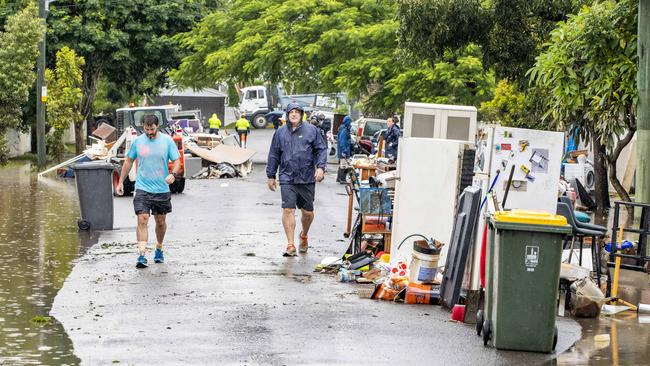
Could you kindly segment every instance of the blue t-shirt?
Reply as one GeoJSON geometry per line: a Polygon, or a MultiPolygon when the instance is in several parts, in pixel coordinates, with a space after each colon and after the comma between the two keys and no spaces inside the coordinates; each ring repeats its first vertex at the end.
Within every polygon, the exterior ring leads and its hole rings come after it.
{"type": "Polygon", "coordinates": [[[139,136],[133,142],[127,156],[133,160],[137,159],[137,175],[135,188],[151,193],[165,193],[170,192],[169,187],[165,181],[166,176],[169,174],[168,166],[168,162],[179,159],[180,157],[177,147],[172,138],[166,134],[158,133],[158,136],[153,140],[149,139],[145,134],[139,136]]]}

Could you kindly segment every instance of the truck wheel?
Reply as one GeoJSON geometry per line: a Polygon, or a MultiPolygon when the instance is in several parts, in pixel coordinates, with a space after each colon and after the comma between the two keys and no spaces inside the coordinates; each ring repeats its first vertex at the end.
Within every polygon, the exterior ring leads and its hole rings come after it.
{"type": "Polygon", "coordinates": [[[170,192],[173,193],[181,193],[184,191],[185,183],[185,178],[177,178],[170,186],[170,192]]]}
{"type": "Polygon", "coordinates": [[[265,114],[258,114],[254,116],[252,122],[253,126],[257,129],[261,129],[266,127],[267,123],[267,121],[264,115],[265,114]]]}

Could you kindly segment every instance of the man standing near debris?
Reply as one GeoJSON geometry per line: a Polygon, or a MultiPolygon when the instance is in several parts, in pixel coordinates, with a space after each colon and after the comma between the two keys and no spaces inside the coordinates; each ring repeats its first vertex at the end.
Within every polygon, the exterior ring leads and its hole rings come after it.
{"type": "Polygon", "coordinates": [[[164,263],[163,242],[166,231],[166,215],[172,211],[171,196],[169,185],[173,183],[180,170],[180,157],[177,147],[172,138],[158,131],[159,123],[157,116],[153,115],[144,115],[143,121],[144,134],[135,139],[125,159],[116,192],[119,196],[124,194],[123,182],[130,172],[134,159],[138,162],[138,169],[133,202],[135,212],[137,216],[137,235],[139,255],[136,265],[137,268],[144,268],[148,266],[145,256],[148,239],[148,223],[150,215],[154,215],[156,226],[155,230],[157,242],[154,257],[154,263],[164,263]],[[168,163],[171,159],[173,163],[172,173],[168,173],[168,163]]]}
{"type": "Polygon", "coordinates": [[[346,115],[343,120],[339,128],[337,136],[338,150],[338,159],[347,159],[351,157],[351,135],[350,131],[351,127],[351,117],[346,115]]]}
{"type": "Polygon", "coordinates": [[[250,124],[248,120],[244,114],[242,114],[240,118],[236,121],[235,128],[240,139],[240,143],[241,147],[245,148],[247,145],[247,138],[250,128],[250,124]]]}
{"type": "Polygon", "coordinates": [[[288,122],[275,132],[269,152],[267,168],[268,186],[271,191],[276,191],[276,175],[279,169],[279,178],[283,210],[282,221],[288,243],[283,256],[296,256],[296,250],[294,238],[296,225],[295,216],[295,208],[301,209],[300,253],[306,253],[308,249],[308,232],[314,217],[315,182],[323,181],[327,158],[327,145],[321,137],[317,127],[303,121],[304,109],[297,104],[291,102],[287,107],[288,122]]]}
{"type": "Polygon", "coordinates": [[[389,159],[395,161],[397,160],[397,156],[398,144],[400,136],[400,131],[399,127],[395,123],[394,117],[387,118],[387,123],[388,127],[386,131],[385,142],[385,156],[389,159]]]}
{"type": "Polygon", "coordinates": [[[222,122],[221,121],[218,117],[216,113],[213,113],[209,120],[210,131],[210,134],[214,134],[218,135],[219,134],[219,130],[221,126],[222,122]]]}

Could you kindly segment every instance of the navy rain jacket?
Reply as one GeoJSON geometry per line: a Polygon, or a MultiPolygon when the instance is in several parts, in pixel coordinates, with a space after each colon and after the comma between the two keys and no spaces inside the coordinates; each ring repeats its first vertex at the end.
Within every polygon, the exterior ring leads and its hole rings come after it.
{"type": "Polygon", "coordinates": [[[385,142],[385,156],[391,158],[396,159],[397,157],[398,144],[400,136],[400,129],[396,124],[391,127],[387,129],[386,133],[385,142]]]}
{"type": "Polygon", "coordinates": [[[351,124],[351,120],[350,116],[345,116],[340,127],[339,128],[337,136],[338,150],[338,158],[342,159],[344,154],[346,158],[350,158],[351,152],[351,136],[350,132],[351,124]]]}
{"type": "Polygon", "coordinates": [[[301,122],[295,130],[291,127],[291,123],[287,122],[284,126],[278,128],[274,134],[268,156],[268,160],[266,172],[268,178],[275,178],[279,168],[279,180],[280,184],[304,184],[315,183],[314,175],[316,167],[325,170],[327,161],[327,145],[321,136],[318,128],[308,123],[301,122]]]}

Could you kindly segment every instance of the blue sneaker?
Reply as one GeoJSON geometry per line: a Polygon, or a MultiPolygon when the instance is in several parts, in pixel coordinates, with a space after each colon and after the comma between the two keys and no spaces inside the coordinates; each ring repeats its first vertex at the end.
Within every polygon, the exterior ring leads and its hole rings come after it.
{"type": "Polygon", "coordinates": [[[148,262],[144,255],[140,255],[137,260],[136,267],[137,268],[147,268],[148,266],[148,262]]]}
{"type": "Polygon", "coordinates": [[[156,248],[154,256],[154,262],[157,263],[164,263],[164,259],[163,250],[156,248]]]}

